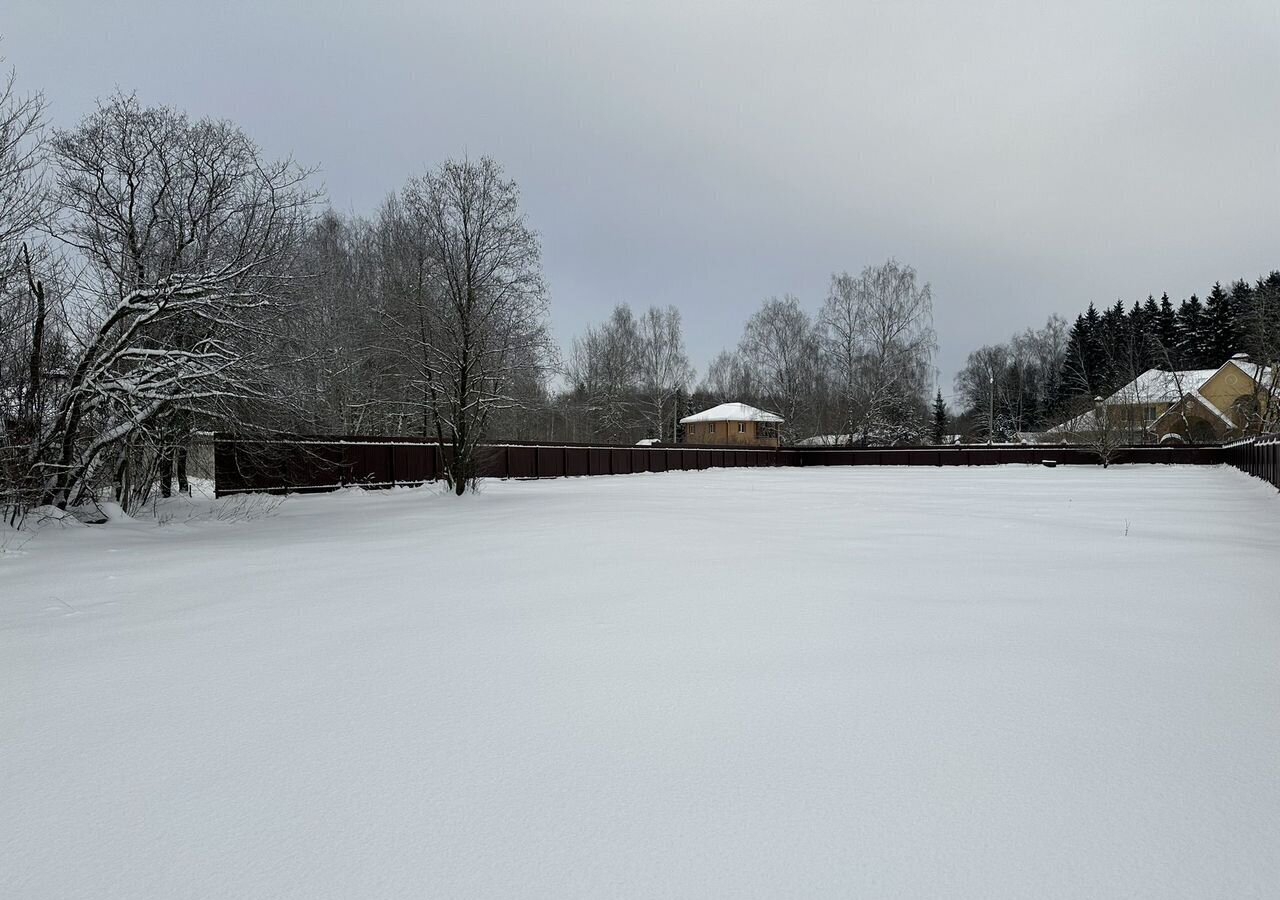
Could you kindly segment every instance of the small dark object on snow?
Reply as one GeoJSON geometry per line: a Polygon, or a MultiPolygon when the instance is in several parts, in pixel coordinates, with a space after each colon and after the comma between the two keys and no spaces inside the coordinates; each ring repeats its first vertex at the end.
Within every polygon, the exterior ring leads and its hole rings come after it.
{"type": "Polygon", "coordinates": [[[1050,459],[1042,459],[1042,465],[1046,467],[1051,468],[1056,467],[1058,461],[1050,459]]]}
{"type": "Polygon", "coordinates": [[[73,508],[69,512],[74,518],[83,524],[92,525],[104,524],[109,521],[108,516],[99,509],[95,507],[86,507],[82,506],[73,508]]]}

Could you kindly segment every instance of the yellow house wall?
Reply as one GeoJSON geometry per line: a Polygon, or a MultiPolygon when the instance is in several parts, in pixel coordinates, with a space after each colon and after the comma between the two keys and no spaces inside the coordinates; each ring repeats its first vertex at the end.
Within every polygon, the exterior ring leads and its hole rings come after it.
{"type": "Polygon", "coordinates": [[[1238,399],[1260,392],[1264,409],[1267,402],[1265,392],[1261,392],[1250,376],[1234,364],[1223,367],[1199,388],[1200,395],[1224,413],[1235,425],[1229,428],[1221,419],[1202,408],[1199,402],[1186,398],[1180,403],[1186,414],[1180,415],[1176,412],[1154,427],[1157,439],[1172,432],[1193,440],[1206,439],[1210,432],[1213,440],[1225,440],[1237,436],[1247,425],[1237,406],[1238,399]],[[1200,432],[1199,437],[1186,433],[1193,429],[1200,432]]]}
{"type": "Polygon", "coordinates": [[[1167,402],[1137,404],[1111,404],[1106,407],[1108,418],[1112,426],[1130,430],[1136,435],[1135,440],[1141,440],[1142,433],[1173,404],[1167,402]]]}
{"type": "Polygon", "coordinates": [[[1243,397],[1253,396],[1258,389],[1252,378],[1234,364],[1223,368],[1206,382],[1200,389],[1200,393],[1231,419],[1239,428],[1246,424],[1237,411],[1236,401],[1243,397]]]}
{"type": "Polygon", "coordinates": [[[685,426],[683,442],[698,444],[716,444],[728,446],[753,446],[776,447],[780,444],[778,439],[758,436],[757,427],[759,423],[749,421],[741,423],[745,430],[739,431],[739,421],[707,423],[703,422],[691,423],[685,426]]]}

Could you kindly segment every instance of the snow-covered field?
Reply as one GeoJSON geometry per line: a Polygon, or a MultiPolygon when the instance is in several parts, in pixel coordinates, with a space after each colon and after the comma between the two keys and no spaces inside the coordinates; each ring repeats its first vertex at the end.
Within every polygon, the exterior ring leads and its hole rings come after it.
{"type": "Polygon", "coordinates": [[[462,501],[427,489],[290,498],[267,517],[189,520],[176,500],[163,518],[47,530],[0,561],[0,897],[18,898],[681,897],[1275,897],[1280,890],[1280,495],[1228,468],[732,470],[498,484],[462,501]]]}

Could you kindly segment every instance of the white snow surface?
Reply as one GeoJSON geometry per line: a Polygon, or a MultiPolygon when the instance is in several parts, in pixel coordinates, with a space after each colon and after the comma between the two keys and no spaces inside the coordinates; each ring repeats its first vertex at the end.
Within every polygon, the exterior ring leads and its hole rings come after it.
{"type": "Polygon", "coordinates": [[[155,518],[50,528],[0,555],[0,896],[17,898],[682,897],[1264,897],[1280,882],[1280,497],[1261,482],[1225,468],[1071,467],[748,469],[484,484],[482,494],[459,499],[426,489],[294,497],[260,518],[194,516],[176,499],[155,518]]]}

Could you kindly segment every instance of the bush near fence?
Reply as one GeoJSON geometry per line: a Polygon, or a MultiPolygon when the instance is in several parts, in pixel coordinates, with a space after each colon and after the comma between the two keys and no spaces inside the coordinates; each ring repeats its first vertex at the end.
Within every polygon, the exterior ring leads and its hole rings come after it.
{"type": "MultiPolygon", "coordinates": [[[[1013,464],[1097,465],[1098,457],[1088,449],[1070,445],[907,447],[883,448],[739,448],[707,445],[627,446],[580,443],[496,442],[483,446],[479,475],[496,478],[535,478],[623,474],[734,467],[885,466],[969,466],[1013,464]]],[[[421,484],[441,477],[449,449],[427,439],[401,437],[283,435],[249,439],[220,433],[213,436],[216,493],[220,495],[248,492],[313,492],[334,490],[344,486],[384,487],[421,484]]],[[[1276,484],[1280,436],[1268,436],[1227,446],[1164,447],[1138,444],[1119,451],[1116,463],[1193,464],[1230,464],[1276,484]]]]}

